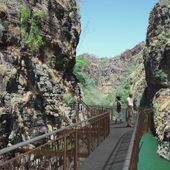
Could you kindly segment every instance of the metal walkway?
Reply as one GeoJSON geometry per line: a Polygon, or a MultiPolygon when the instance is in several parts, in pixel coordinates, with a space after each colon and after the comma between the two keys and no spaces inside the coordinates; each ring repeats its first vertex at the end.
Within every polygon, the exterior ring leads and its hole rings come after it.
{"type": "Polygon", "coordinates": [[[129,146],[133,131],[133,128],[128,128],[126,127],[126,123],[119,124],[115,124],[112,122],[111,121],[110,130],[110,135],[96,148],[94,152],[90,154],[90,155],[78,168],[78,170],[122,170],[126,157],[129,146]]]}

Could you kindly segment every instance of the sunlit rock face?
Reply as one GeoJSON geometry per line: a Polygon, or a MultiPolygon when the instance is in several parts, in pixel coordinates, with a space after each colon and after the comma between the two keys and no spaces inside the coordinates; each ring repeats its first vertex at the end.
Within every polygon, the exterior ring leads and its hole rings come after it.
{"type": "Polygon", "coordinates": [[[75,0],[33,0],[35,1],[27,0],[20,1],[16,0],[5,1],[7,0],[1,0],[0,3],[0,148],[26,140],[47,132],[47,131],[56,129],[71,123],[73,121],[70,119],[71,109],[63,101],[63,94],[70,94],[74,98],[78,98],[79,88],[75,77],[73,74],[73,68],[75,63],[76,47],[79,41],[80,25],[79,14],[75,0]]]}
{"type": "Polygon", "coordinates": [[[161,90],[157,92],[154,98],[153,103],[155,113],[154,117],[154,121],[157,135],[158,135],[159,144],[158,149],[158,153],[163,157],[166,159],[170,160],[170,152],[169,148],[170,136],[170,89],[161,89],[161,90]]]}
{"type": "MultiPolygon", "coordinates": [[[[162,5],[157,4],[151,13],[149,21],[149,25],[147,35],[146,43],[146,47],[147,47],[144,54],[144,61],[146,73],[146,78],[148,86],[159,87],[159,88],[163,87],[167,87],[169,86],[170,78],[170,6],[160,6],[162,5]]],[[[170,5],[170,1],[169,4],[170,5]]]]}
{"type": "Polygon", "coordinates": [[[147,87],[145,91],[145,97],[144,99],[149,106],[153,106],[154,112],[154,120],[155,128],[159,143],[158,150],[159,155],[166,159],[170,160],[170,151],[169,147],[170,137],[170,1],[166,0],[161,0],[154,8],[150,15],[146,43],[146,49],[144,53],[144,62],[146,75],[147,87]]]}

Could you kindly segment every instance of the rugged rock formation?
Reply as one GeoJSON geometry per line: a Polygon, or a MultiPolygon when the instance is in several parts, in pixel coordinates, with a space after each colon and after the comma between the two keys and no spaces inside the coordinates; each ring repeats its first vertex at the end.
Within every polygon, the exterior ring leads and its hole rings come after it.
{"type": "Polygon", "coordinates": [[[156,132],[158,136],[158,140],[160,141],[160,145],[158,149],[158,153],[166,159],[170,160],[170,156],[169,145],[166,141],[170,141],[170,127],[169,129],[170,123],[170,97],[169,99],[170,93],[169,94],[170,86],[170,2],[167,0],[161,0],[154,8],[150,15],[148,31],[147,33],[146,48],[144,55],[144,61],[146,73],[147,88],[145,90],[144,96],[145,106],[153,106],[155,115],[154,117],[156,132]]]}
{"type": "Polygon", "coordinates": [[[158,147],[158,153],[163,157],[166,159],[170,160],[169,141],[170,143],[170,89],[160,89],[156,94],[153,101],[153,104],[155,112],[154,120],[156,129],[156,134],[157,132],[158,138],[160,143],[158,147]]]}
{"type": "Polygon", "coordinates": [[[148,85],[148,89],[152,89],[153,90],[149,90],[151,94],[151,98],[148,102],[150,104],[156,91],[163,87],[167,87],[169,86],[170,76],[170,70],[169,53],[169,49],[170,27],[170,15],[168,6],[162,6],[159,4],[157,4],[151,13],[149,21],[148,34],[147,32],[146,47],[147,47],[145,51],[144,56],[146,75],[146,80],[148,85]]]}
{"type": "Polygon", "coordinates": [[[29,139],[35,136],[71,123],[69,116],[71,112],[70,108],[65,105],[63,101],[63,96],[66,92],[73,96],[78,96],[79,90],[75,76],[73,74],[73,69],[75,62],[76,47],[79,41],[80,27],[80,21],[76,2],[73,0],[24,0],[20,1],[16,0],[1,0],[0,5],[0,147],[2,148],[7,145],[12,144],[29,139]]]}

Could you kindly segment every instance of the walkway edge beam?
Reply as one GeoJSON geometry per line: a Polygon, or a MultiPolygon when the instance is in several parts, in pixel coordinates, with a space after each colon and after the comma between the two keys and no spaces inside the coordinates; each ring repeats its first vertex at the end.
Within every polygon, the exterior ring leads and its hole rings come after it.
{"type": "Polygon", "coordinates": [[[139,117],[138,115],[137,122],[133,131],[133,133],[129,146],[125,161],[124,163],[123,170],[129,170],[131,161],[132,151],[133,153],[133,148],[135,140],[135,137],[137,129],[138,121],[139,117]]]}

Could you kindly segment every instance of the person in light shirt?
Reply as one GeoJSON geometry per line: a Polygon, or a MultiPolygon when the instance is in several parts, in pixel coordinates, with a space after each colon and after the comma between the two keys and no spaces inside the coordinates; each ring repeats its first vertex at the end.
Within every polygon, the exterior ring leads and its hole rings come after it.
{"type": "Polygon", "coordinates": [[[129,93],[129,97],[127,99],[127,127],[132,127],[132,122],[133,108],[133,100],[132,95],[133,94],[129,93]]]}

